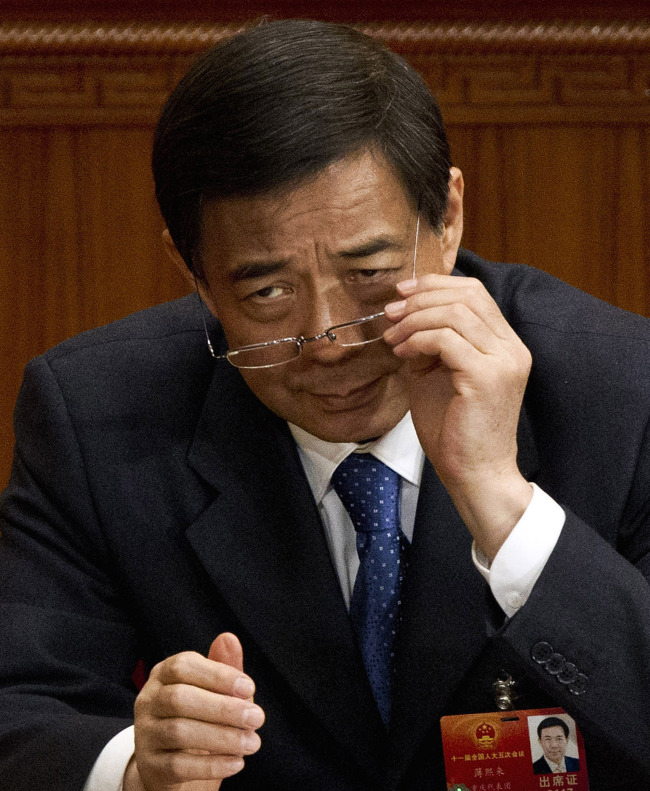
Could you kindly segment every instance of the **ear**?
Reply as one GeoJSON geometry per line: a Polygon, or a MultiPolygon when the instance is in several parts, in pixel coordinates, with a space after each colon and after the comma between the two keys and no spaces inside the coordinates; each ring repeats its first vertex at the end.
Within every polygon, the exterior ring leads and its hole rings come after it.
{"type": "Polygon", "coordinates": [[[463,229],[463,205],[464,183],[461,171],[453,166],[450,170],[448,205],[444,220],[442,239],[442,253],[444,270],[446,274],[450,274],[455,264],[457,253],[460,245],[463,229]]]}
{"type": "Polygon", "coordinates": [[[213,302],[206,287],[205,281],[191,272],[176,246],[167,228],[162,231],[162,241],[168,256],[177,268],[192,290],[197,290],[212,314],[217,317],[213,302]]]}
{"type": "Polygon", "coordinates": [[[195,286],[194,277],[178,250],[167,228],[162,231],[162,237],[163,245],[168,256],[183,277],[191,286],[194,290],[195,286]]]}

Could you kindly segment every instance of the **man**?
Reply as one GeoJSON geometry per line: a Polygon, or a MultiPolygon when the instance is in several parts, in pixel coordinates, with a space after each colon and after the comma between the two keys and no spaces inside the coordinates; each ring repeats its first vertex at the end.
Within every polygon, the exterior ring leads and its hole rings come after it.
{"type": "Polygon", "coordinates": [[[539,723],[537,730],[539,743],[544,754],[533,763],[534,774],[558,773],[575,772],[579,771],[579,759],[565,755],[568,744],[569,728],[566,722],[558,717],[547,717],[539,723]]]}
{"type": "Polygon", "coordinates": [[[452,165],[438,107],[421,79],[398,57],[351,29],[313,22],[277,22],[248,31],[205,54],[175,90],[161,115],[154,143],[153,166],[168,252],[199,292],[64,343],[28,366],[16,413],[16,462],[3,503],[0,734],[0,787],[13,789],[159,790],[278,789],[438,789],[445,783],[439,720],[443,714],[493,711],[495,679],[510,675],[518,708],[563,706],[584,734],[592,789],[621,788],[617,767],[625,760],[629,781],[649,778],[650,598],[644,573],[650,572],[648,325],[529,268],[490,264],[461,249],[463,177],[452,165]],[[140,657],[152,672],[138,696],[129,679],[140,657]]]}

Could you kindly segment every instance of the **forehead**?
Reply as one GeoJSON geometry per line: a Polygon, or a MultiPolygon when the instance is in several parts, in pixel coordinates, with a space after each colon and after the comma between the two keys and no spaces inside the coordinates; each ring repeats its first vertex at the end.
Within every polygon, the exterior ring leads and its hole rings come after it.
{"type": "Polygon", "coordinates": [[[324,243],[353,239],[359,235],[385,232],[387,226],[404,225],[417,207],[408,196],[400,179],[381,154],[366,150],[333,163],[311,179],[266,194],[217,200],[208,203],[203,210],[202,220],[201,249],[205,256],[215,244],[223,253],[235,248],[259,249],[261,253],[278,250],[298,240],[316,237],[324,243]]]}
{"type": "Polygon", "coordinates": [[[564,737],[564,729],[560,726],[554,725],[542,729],[541,734],[541,738],[550,737],[555,737],[560,736],[564,737]]]}

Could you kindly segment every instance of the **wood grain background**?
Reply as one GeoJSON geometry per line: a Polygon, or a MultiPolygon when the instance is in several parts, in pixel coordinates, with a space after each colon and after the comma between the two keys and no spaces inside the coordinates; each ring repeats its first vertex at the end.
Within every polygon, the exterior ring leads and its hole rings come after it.
{"type": "MultiPolygon", "coordinates": [[[[226,4],[210,16],[187,4],[176,10],[173,3],[89,3],[83,20],[74,15],[74,3],[52,3],[44,14],[36,2],[0,3],[0,155],[0,486],[8,478],[13,440],[11,416],[25,361],[66,337],[186,292],[183,281],[166,260],[159,239],[162,226],[154,200],[149,165],[151,134],[161,103],[196,54],[264,10],[251,4],[249,15],[226,4]]],[[[491,259],[531,263],[624,308],[650,316],[650,230],[648,221],[650,125],[650,22],[633,6],[573,8],[573,17],[549,7],[553,16],[532,21],[467,0],[450,20],[432,12],[423,1],[402,12],[392,4],[334,3],[320,15],[355,22],[402,53],[422,72],[439,99],[448,127],[454,161],[464,171],[467,191],[464,245],[491,259]]],[[[293,0],[280,15],[300,15],[300,1],[293,0]]]]}

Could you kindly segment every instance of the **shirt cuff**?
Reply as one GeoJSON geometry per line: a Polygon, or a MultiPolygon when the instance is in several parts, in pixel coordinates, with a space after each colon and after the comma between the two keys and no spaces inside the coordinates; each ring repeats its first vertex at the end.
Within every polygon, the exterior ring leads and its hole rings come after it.
{"type": "Polygon", "coordinates": [[[472,557],[474,564],[488,583],[496,600],[507,617],[512,617],[526,602],[558,540],[566,518],[565,511],[549,496],[533,482],[533,496],[525,512],[499,550],[491,565],[486,557],[472,542],[472,557]]]}
{"type": "Polygon", "coordinates": [[[96,761],[89,775],[85,785],[83,791],[122,791],[124,774],[128,763],[134,753],[134,726],[129,726],[114,736],[103,749],[96,761]]]}

